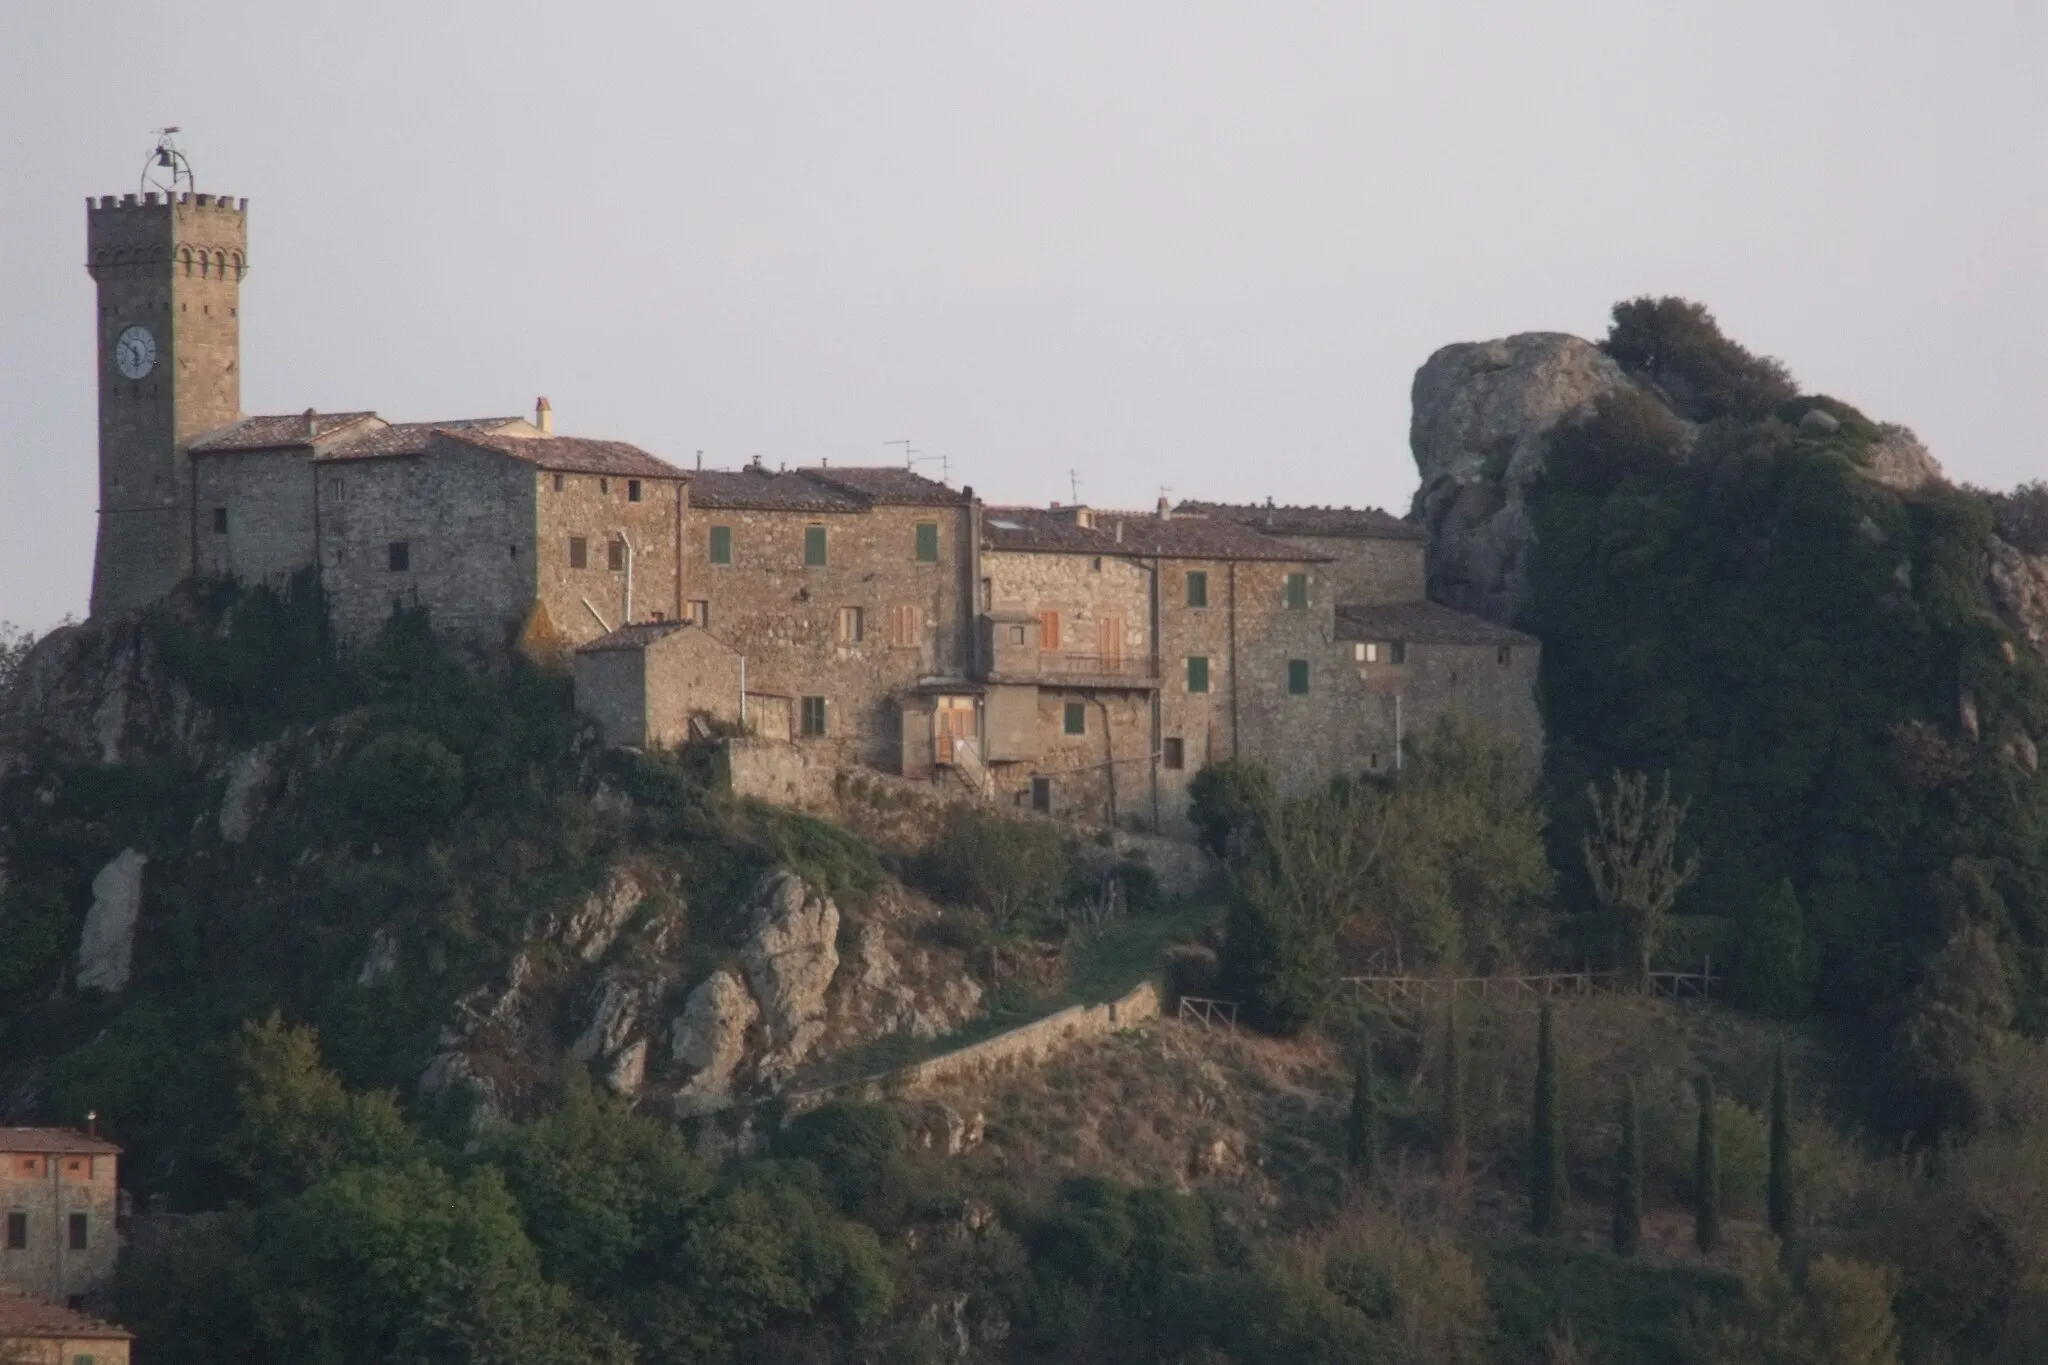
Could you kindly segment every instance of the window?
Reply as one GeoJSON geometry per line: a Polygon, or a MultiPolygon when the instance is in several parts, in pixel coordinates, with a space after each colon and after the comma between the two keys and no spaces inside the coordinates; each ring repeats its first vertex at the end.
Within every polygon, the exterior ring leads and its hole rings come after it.
{"type": "Polygon", "coordinates": [[[1036,812],[1049,814],[1051,810],[1051,783],[1049,778],[1034,776],[1030,782],[1030,795],[1031,809],[1036,812]]]}
{"type": "Polygon", "coordinates": [[[22,1250],[28,1247],[28,1215],[24,1212],[9,1212],[6,1219],[6,1249],[11,1250],[22,1250]]]}
{"type": "Polygon", "coordinates": [[[1043,611],[1039,613],[1041,625],[1041,651],[1058,651],[1060,647],[1060,614],[1056,611],[1043,611]]]}
{"type": "Polygon", "coordinates": [[[1309,661],[1305,659],[1289,659],[1287,666],[1287,692],[1293,695],[1303,695],[1309,693],[1309,661]]]}
{"type": "Polygon", "coordinates": [[[213,511],[213,532],[217,535],[226,535],[228,527],[228,509],[224,507],[215,507],[213,511]]]}
{"type": "Polygon", "coordinates": [[[42,1174],[42,1158],[35,1156],[24,1156],[20,1158],[19,1165],[20,1174],[27,1176],[36,1176],[42,1174]]]}
{"type": "Polygon", "coordinates": [[[894,648],[916,648],[921,642],[924,621],[922,609],[914,604],[899,604],[891,607],[889,620],[890,646],[894,648]]]}
{"type": "Polygon", "coordinates": [[[697,599],[686,602],[683,619],[700,628],[709,626],[710,604],[708,600],[697,599]]]}
{"type": "Polygon", "coordinates": [[[1063,723],[1064,733],[1071,736],[1086,735],[1086,707],[1084,702],[1066,702],[1064,706],[1063,723]]]}
{"type": "Polygon", "coordinates": [[[1369,769],[1373,771],[1378,771],[1381,765],[1381,755],[1376,751],[1369,754],[1369,769]]]}
{"type": "Polygon", "coordinates": [[[73,1365],[95,1365],[95,1356],[91,1354],[78,1354],[73,1356],[73,1365]]]}
{"type": "Polygon", "coordinates": [[[1027,627],[1020,625],[1010,627],[1010,637],[1011,643],[1021,647],[1027,643],[1027,627]]]}
{"type": "Polygon", "coordinates": [[[518,545],[515,543],[508,546],[508,558],[512,560],[516,560],[518,556],[518,545]]]}
{"type": "Polygon", "coordinates": [[[800,699],[800,732],[803,737],[812,738],[825,736],[827,732],[827,717],[826,698],[822,696],[805,696],[800,699]]]}
{"type": "Polygon", "coordinates": [[[600,478],[600,494],[609,494],[609,480],[606,478],[600,478]]]}
{"type": "Polygon", "coordinates": [[[1406,651],[1405,641],[1393,641],[1388,646],[1388,663],[1399,665],[1405,663],[1406,651]]]}
{"type": "Polygon", "coordinates": [[[627,501],[636,503],[642,501],[642,485],[640,480],[634,479],[628,481],[627,501]]]}
{"type": "Polygon", "coordinates": [[[838,612],[836,633],[838,641],[843,644],[860,643],[864,635],[863,610],[857,606],[840,607],[838,612]]]}
{"type": "Polygon", "coordinates": [[[715,565],[731,565],[733,561],[733,547],[732,528],[728,526],[712,526],[709,530],[709,562],[715,565]]]}
{"type": "Polygon", "coordinates": [[[1190,694],[1208,693],[1210,683],[1209,658],[1205,656],[1189,656],[1187,660],[1187,689],[1190,694]]]}
{"type": "Polygon", "coordinates": [[[1497,665],[1504,667],[1510,666],[1512,659],[1511,646],[1500,646],[1497,650],[1497,665]]]}
{"type": "Polygon", "coordinates": [[[564,475],[557,473],[552,476],[552,491],[559,492],[563,491],[564,485],[564,475]]]}
{"type": "Polygon", "coordinates": [[[1185,741],[1179,737],[1169,737],[1163,740],[1162,753],[1162,764],[1165,769],[1176,771],[1183,770],[1185,766],[1185,741]]]}
{"type": "Polygon", "coordinates": [[[587,542],[584,536],[571,536],[568,540],[568,549],[569,567],[573,569],[583,569],[587,567],[587,542]]]}
{"type": "Polygon", "coordinates": [[[1359,642],[1354,644],[1354,661],[1368,663],[1377,662],[1379,655],[1379,645],[1375,642],[1359,642]]]}
{"type": "Polygon", "coordinates": [[[75,1251],[87,1250],[89,1243],[88,1232],[89,1226],[87,1213],[71,1213],[68,1222],[68,1249],[75,1251]]]}
{"type": "Polygon", "coordinates": [[[403,572],[409,570],[409,543],[402,542],[391,542],[388,547],[388,567],[391,572],[403,572]]]}
{"type": "Polygon", "coordinates": [[[928,563],[937,563],[939,558],[939,527],[937,523],[922,522],[915,525],[915,558],[917,562],[928,563]]]}
{"type": "Polygon", "coordinates": [[[1206,571],[1189,571],[1186,576],[1186,605],[1191,608],[1206,608],[1208,604],[1208,579],[1206,571]]]}
{"type": "Polygon", "coordinates": [[[1302,572],[1288,573],[1285,580],[1284,605],[1289,609],[1298,610],[1308,608],[1308,575],[1302,572]]]}
{"type": "Polygon", "coordinates": [[[819,524],[805,527],[804,550],[804,567],[823,567],[827,565],[827,529],[819,524]]]}
{"type": "Polygon", "coordinates": [[[1103,559],[1099,556],[1092,558],[1091,571],[1096,572],[1101,572],[1103,565],[1103,559]]]}
{"type": "Polygon", "coordinates": [[[626,568],[627,546],[623,540],[614,538],[607,542],[607,569],[613,572],[621,572],[626,568]]]}

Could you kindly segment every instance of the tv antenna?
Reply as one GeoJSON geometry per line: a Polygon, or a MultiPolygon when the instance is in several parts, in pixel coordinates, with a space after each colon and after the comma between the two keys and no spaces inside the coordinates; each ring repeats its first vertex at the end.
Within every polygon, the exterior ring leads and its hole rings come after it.
{"type": "Polygon", "coordinates": [[[941,466],[941,483],[950,483],[949,460],[945,454],[929,455],[919,454],[914,456],[907,456],[907,467],[914,470],[917,466],[936,462],[941,466]]]}
{"type": "Polygon", "coordinates": [[[140,179],[140,190],[145,193],[152,191],[162,192],[168,202],[181,188],[189,194],[195,189],[193,173],[187,158],[176,145],[174,138],[182,129],[173,125],[154,130],[157,141],[143,169],[140,179]]]}
{"type": "Polygon", "coordinates": [[[1078,490],[1080,481],[1077,470],[1070,468],[1067,472],[1070,483],[1070,495],[1072,504],[1076,506],[1080,505],[1078,490]]]}
{"type": "Polygon", "coordinates": [[[882,442],[886,446],[902,446],[906,470],[914,466],[914,456],[919,453],[913,445],[910,438],[882,442]]]}

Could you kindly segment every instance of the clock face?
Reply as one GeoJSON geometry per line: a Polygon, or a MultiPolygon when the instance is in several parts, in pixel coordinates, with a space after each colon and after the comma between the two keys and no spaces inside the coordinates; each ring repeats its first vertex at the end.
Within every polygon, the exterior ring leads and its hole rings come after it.
{"type": "Polygon", "coordinates": [[[140,380],[151,371],[156,361],[156,342],[149,330],[141,326],[130,326],[119,335],[115,345],[114,356],[119,373],[132,380],[140,380]]]}

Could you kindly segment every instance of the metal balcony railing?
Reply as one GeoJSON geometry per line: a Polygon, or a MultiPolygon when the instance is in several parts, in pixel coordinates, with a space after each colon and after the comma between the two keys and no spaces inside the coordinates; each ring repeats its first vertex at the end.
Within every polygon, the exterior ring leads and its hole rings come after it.
{"type": "Polygon", "coordinates": [[[1081,654],[1056,651],[1042,651],[1037,656],[1037,674],[1049,678],[1105,678],[1143,682],[1155,682],[1159,677],[1159,660],[1154,656],[1081,654]]]}

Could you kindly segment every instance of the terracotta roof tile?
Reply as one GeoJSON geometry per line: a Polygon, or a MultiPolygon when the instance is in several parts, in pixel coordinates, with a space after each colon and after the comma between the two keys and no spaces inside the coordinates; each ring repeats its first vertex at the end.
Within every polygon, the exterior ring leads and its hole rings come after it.
{"type": "Polygon", "coordinates": [[[1103,554],[1161,558],[1309,562],[1326,558],[1228,522],[1201,518],[1093,510],[1093,527],[1076,525],[1071,508],[1060,511],[1025,507],[990,507],[984,511],[984,544],[990,550],[1048,553],[1103,554]]]}
{"type": "Polygon", "coordinates": [[[773,472],[755,467],[736,471],[704,470],[689,474],[691,506],[713,509],[788,511],[831,513],[862,511],[871,504],[867,498],[827,485],[798,472],[773,472]]]}
{"type": "Polygon", "coordinates": [[[63,1338],[93,1340],[129,1340],[133,1335],[124,1329],[57,1304],[36,1299],[11,1289],[0,1288],[0,1340],[63,1338]]]}
{"type": "Polygon", "coordinates": [[[1072,518],[1071,511],[1054,512],[1034,507],[984,507],[984,546],[989,550],[1052,553],[1101,554],[1133,553],[1118,545],[1112,533],[1097,527],[1080,526],[1072,518]]]}
{"type": "Polygon", "coordinates": [[[906,469],[894,467],[820,467],[797,470],[804,477],[877,505],[921,506],[953,506],[966,502],[965,493],[906,469]]]}
{"type": "Polygon", "coordinates": [[[1338,605],[1335,610],[1335,638],[1353,641],[1400,641],[1429,644],[1535,646],[1540,642],[1531,635],[1428,601],[1380,605],[1338,605]]]}
{"type": "Polygon", "coordinates": [[[1382,538],[1427,540],[1427,532],[1378,508],[1353,508],[1211,503],[1186,500],[1176,510],[1182,514],[1232,522],[1267,534],[1280,535],[1382,538]]]}
{"type": "Polygon", "coordinates": [[[344,413],[314,413],[310,433],[306,413],[251,416],[201,436],[188,443],[188,451],[199,454],[279,449],[303,449],[332,438],[361,423],[379,421],[376,412],[363,411],[344,413]]]}
{"type": "Polygon", "coordinates": [[[635,446],[621,442],[557,436],[525,436],[479,431],[456,431],[443,429],[439,434],[462,443],[522,459],[544,470],[675,479],[687,478],[685,471],[670,465],[635,446]]]}
{"type": "Polygon", "coordinates": [[[523,425],[525,420],[520,417],[490,417],[431,422],[395,423],[354,434],[332,448],[321,451],[317,457],[321,462],[344,460],[422,455],[435,431],[456,432],[492,432],[502,428],[523,425]]]}
{"type": "Polygon", "coordinates": [[[49,1127],[0,1127],[0,1153],[79,1154],[118,1154],[122,1149],[117,1145],[74,1129],[49,1127]]]}

